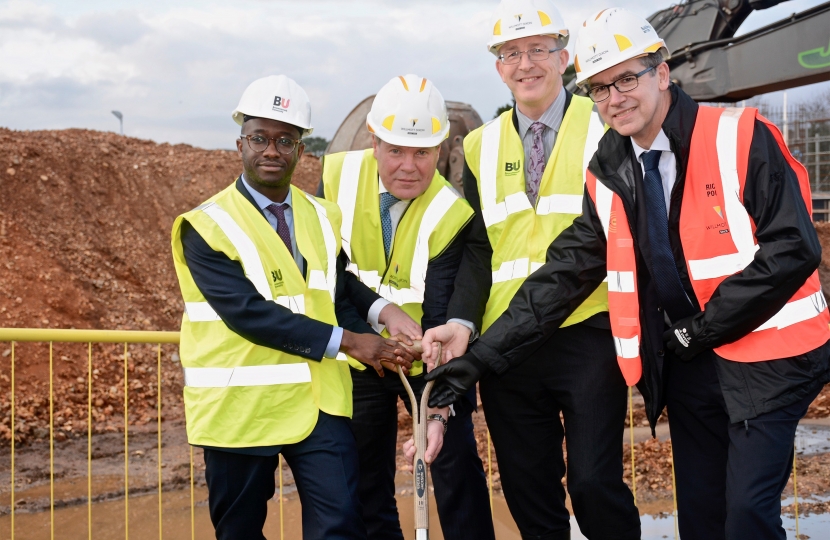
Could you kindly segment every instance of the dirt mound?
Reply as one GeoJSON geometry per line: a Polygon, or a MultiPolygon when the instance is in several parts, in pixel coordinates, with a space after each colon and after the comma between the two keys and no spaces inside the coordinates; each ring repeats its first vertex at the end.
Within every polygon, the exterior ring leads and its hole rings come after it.
{"type": "MultiPolygon", "coordinates": [[[[170,254],[170,231],[174,218],[230,184],[242,170],[236,152],[163,144],[90,130],[17,131],[0,128],[0,327],[178,330],[183,307],[170,254]]],[[[42,430],[48,416],[43,393],[48,382],[48,350],[44,345],[21,345],[16,374],[21,411],[32,415],[24,431],[42,430]]],[[[56,407],[72,386],[75,393],[87,392],[77,378],[86,376],[86,346],[55,345],[56,407]]],[[[118,406],[119,358],[123,358],[123,346],[95,346],[97,377],[106,392],[99,410],[118,406]]],[[[145,390],[154,384],[155,352],[137,347],[130,358],[131,384],[141,384],[145,390]]],[[[314,193],[322,170],[318,159],[307,155],[296,168],[294,184],[314,193]]],[[[10,351],[5,343],[0,348],[0,414],[8,431],[10,351]]],[[[136,389],[136,407],[145,406],[141,389],[136,389]]],[[[167,361],[172,382],[179,368],[167,361]]],[[[145,415],[136,409],[138,419],[145,415]]]]}

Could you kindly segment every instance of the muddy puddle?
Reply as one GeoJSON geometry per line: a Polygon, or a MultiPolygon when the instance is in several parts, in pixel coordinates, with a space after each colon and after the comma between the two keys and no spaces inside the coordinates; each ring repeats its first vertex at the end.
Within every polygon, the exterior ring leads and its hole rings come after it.
{"type": "MultiPolygon", "coordinates": [[[[208,513],[203,460],[199,448],[193,452],[196,483],[194,494],[195,505],[192,516],[189,491],[190,451],[181,425],[173,423],[163,432],[163,460],[161,467],[163,482],[161,534],[159,520],[157,434],[151,431],[130,433],[129,444],[130,498],[125,509],[123,435],[113,433],[94,437],[92,448],[92,475],[91,538],[102,539],[209,539],[215,537],[208,513]],[[194,533],[191,537],[191,519],[194,533]]],[[[85,540],[89,538],[90,515],[87,504],[87,441],[81,439],[68,441],[55,450],[54,519],[54,539],[85,540]]],[[[16,476],[14,534],[15,540],[45,540],[51,537],[48,447],[43,444],[22,447],[16,457],[16,476]]],[[[830,425],[799,425],[796,444],[800,460],[804,459],[804,486],[799,475],[799,498],[799,530],[802,538],[830,538],[830,516],[828,502],[827,492],[826,483],[815,481],[826,477],[827,466],[817,467],[817,459],[823,463],[830,447],[830,425]]],[[[301,508],[290,471],[284,472],[285,490],[281,520],[279,499],[271,500],[264,532],[268,539],[301,539],[301,508]]],[[[642,540],[675,539],[675,524],[671,498],[640,501],[642,540]]],[[[11,539],[9,455],[0,454],[0,540],[11,539]]],[[[397,476],[397,497],[405,539],[414,538],[411,477],[402,471],[397,476]]],[[[493,498],[494,521],[498,540],[519,540],[520,536],[502,494],[497,491],[493,498]]],[[[431,506],[431,540],[443,540],[433,498],[431,506]]],[[[790,509],[783,519],[789,539],[795,539],[796,522],[790,509]]],[[[571,518],[572,539],[583,540],[576,520],[571,518]]],[[[793,502],[791,496],[782,501],[789,509],[793,502]]]]}
{"type": "Polygon", "coordinates": [[[796,450],[799,455],[810,455],[830,452],[830,428],[826,425],[800,424],[797,428],[795,442],[796,450]]]}
{"type": "MultiPolygon", "coordinates": [[[[94,503],[91,509],[92,539],[112,539],[125,538],[125,516],[128,516],[129,538],[133,540],[170,539],[209,539],[214,537],[207,506],[207,491],[203,486],[194,489],[194,511],[191,515],[190,490],[165,491],[162,496],[162,521],[159,525],[159,501],[157,493],[131,496],[126,510],[123,499],[94,503]],[[191,537],[191,518],[194,528],[191,537]]],[[[268,516],[264,529],[265,536],[270,539],[300,539],[302,535],[300,502],[297,493],[293,491],[284,495],[281,521],[280,505],[276,497],[268,504],[268,516]]],[[[641,503],[642,540],[658,540],[675,538],[675,522],[672,513],[671,500],[641,503]]],[[[58,540],[88,540],[89,511],[86,503],[54,509],[54,538],[58,540]]],[[[47,511],[15,514],[15,538],[17,540],[45,540],[50,538],[50,515],[47,511]]],[[[494,494],[493,502],[496,537],[500,540],[521,540],[502,494],[494,494]]],[[[823,539],[830,528],[830,514],[813,514],[799,517],[799,531],[803,538],[823,539]]],[[[405,488],[399,490],[397,497],[403,531],[407,540],[414,538],[414,531],[411,492],[405,488]]],[[[430,535],[431,540],[443,540],[433,497],[431,498],[430,535]]],[[[0,538],[10,538],[11,516],[0,516],[0,538]]],[[[795,518],[783,517],[787,538],[795,540],[795,518]]],[[[584,540],[576,521],[571,517],[572,540],[584,540]]],[[[783,500],[784,504],[792,503],[792,498],[783,500]]],[[[21,496],[32,496],[24,491],[21,496]]]]}

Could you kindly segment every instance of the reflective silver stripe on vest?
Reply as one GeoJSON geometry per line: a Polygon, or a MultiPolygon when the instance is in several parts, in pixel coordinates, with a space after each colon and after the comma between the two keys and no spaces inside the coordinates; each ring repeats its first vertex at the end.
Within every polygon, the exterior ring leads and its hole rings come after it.
{"type": "Polygon", "coordinates": [[[728,108],[720,115],[716,140],[717,153],[725,206],[723,210],[729,225],[729,233],[738,253],[723,255],[707,259],[688,261],[692,280],[703,280],[729,276],[741,271],[753,261],[755,253],[759,248],[754,239],[750,217],[741,201],[740,184],[737,168],[737,153],[738,123],[744,109],[728,108]]]}
{"type": "Polygon", "coordinates": [[[185,386],[203,388],[218,388],[307,383],[311,382],[311,373],[308,364],[304,363],[255,366],[244,366],[232,368],[198,368],[190,367],[184,368],[185,386]]]}
{"type": "Polygon", "coordinates": [[[529,274],[529,270],[530,262],[528,257],[514,260],[502,262],[497,271],[493,271],[492,280],[493,284],[509,281],[515,279],[525,279],[529,274]]]}
{"type": "MultiPolygon", "coordinates": [[[[190,322],[206,322],[221,321],[221,319],[208,302],[187,302],[184,306],[190,322]]],[[[305,314],[305,300],[304,295],[297,295],[295,296],[279,296],[274,301],[278,304],[289,309],[296,314],[305,314]]]]}
{"type": "Polygon", "coordinates": [[[537,204],[536,211],[537,215],[547,215],[552,213],[575,214],[582,214],[582,207],[583,195],[565,195],[559,194],[539,197],[537,204]]]}
{"type": "MultiPolygon", "coordinates": [[[[497,203],[497,191],[498,159],[500,143],[500,131],[501,115],[483,127],[480,162],[482,212],[486,227],[504,221],[508,215],[533,208],[524,192],[520,192],[507,195],[502,203],[497,203]]],[[[581,215],[583,194],[553,194],[539,197],[536,207],[536,215],[547,215],[552,213],[573,214],[581,215]]],[[[587,167],[597,148],[598,144],[604,133],[604,125],[595,105],[589,120],[587,135],[583,152],[583,187],[586,179],[587,167]]]]}
{"type": "Polygon", "coordinates": [[[431,235],[459,197],[454,191],[444,185],[430,203],[423,216],[419,225],[419,229],[410,269],[409,288],[397,289],[388,284],[379,286],[378,294],[391,302],[400,305],[411,303],[423,303],[425,288],[425,279],[430,256],[429,241],[431,235]]]}
{"type": "Polygon", "coordinates": [[[821,314],[827,306],[823,293],[821,290],[807,297],[797,300],[789,302],[775,315],[762,325],[757,328],[755,332],[773,328],[781,329],[813,318],[821,314]]]}
{"type": "Polygon", "coordinates": [[[605,125],[598,112],[597,104],[594,104],[589,122],[588,129],[583,155],[583,186],[587,180],[587,173],[589,164],[598,147],[599,142],[604,135],[605,131],[605,125]]]}
{"type": "Polygon", "coordinates": [[[327,217],[326,209],[311,195],[304,193],[315,209],[319,220],[323,236],[327,261],[327,270],[325,273],[321,270],[310,270],[309,275],[308,288],[328,291],[333,302],[335,298],[336,286],[336,238],[330,222],[327,217]]]}
{"type": "Polygon", "coordinates": [[[613,192],[597,179],[596,182],[596,210],[604,231],[607,240],[608,240],[610,223],[611,209],[613,197],[613,192]]]}
{"type": "Polygon", "coordinates": [[[255,244],[226,211],[214,202],[205,205],[201,210],[207,215],[218,225],[240,255],[246,276],[252,282],[259,293],[267,300],[273,300],[270,286],[255,244]]]}
{"type": "Polygon", "coordinates": [[[525,192],[523,191],[506,195],[504,201],[497,203],[497,182],[501,117],[499,117],[485,125],[482,134],[480,162],[481,188],[481,200],[483,219],[487,228],[501,222],[511,214],[526,210],[533,210],[525,192]]]}
{"type": "Polygon", "coordinates": [[[608,292],[630,293],[635,293],[634,275],[633,271],[617,271],[607,270],[607,276],[608,292]]]}
{"type": "Polygon", "coordinates": [[[356,264],[350,264],[348,270],[358,277],[362,283],[376,291],[379,289],[381,281],[381,275],[375,270],[360,270],[356,264]]]}
{"type": "Polygon", "coordinates": [[[497,196],[496,183],[498,164],[498,154],[500,134],[501,115],[483,126],[480,154],[480,166],[481,202],[483,219],[487,228],[506,219],[507,212],[504,203],[500,204],[496,203],[497,196]]]}
{"type": "Polygon", "coordinates": [[[350,246],[353,227],[360,173],[364,152],[364,150],[346,152],[342,166],[339,181],[337,204],[342,212],[341,235],[342,247],[350,261],[352,257],[350,246]]]}
{"type": "MultiPolygon", "coordinates": [[[[605,234],[608,240],[611,217],[611,212],[613,192],[597,179],[596,184],[596,209],[605,234]]],[[[608,292],[627,293],[635,293],[634,271],[617,271],[609,269],[605,281],[608,286],[608,292]]],[[[623,338],[613,335],[613,324],[612,331],[616,354],[619,358],[630,359],[639,357],[639,335],[629,338],[623,338]]],[[[618,246],[609,246],[617,250],[618,246]]],[[[625,219],[624,215],[617,218],[625,219]]]]}
{"type": "Polygon", "coordinates": [[[212,307],[206,302],[185,302],[185,310],[188,316],[189,322],[205,322],[220,321],[221,319],[212,307]]]}
{"type": "Polygon", "coordinates": [[[614,343],[616,351],[616,355],[621,358],[635,358],[639,357],[639,339],[637,335],[631,338],[622,338],[613,336],[614,343]]]}
{"type": "Polygon", "coordinates": [[[504,262],[500,265],[499,270],[492,272],[492,280],[494,284],[509,281],[515,279],[525,279],[544,265],[545,263],[529,261],[529,258],[523,258],[504,262]]]}

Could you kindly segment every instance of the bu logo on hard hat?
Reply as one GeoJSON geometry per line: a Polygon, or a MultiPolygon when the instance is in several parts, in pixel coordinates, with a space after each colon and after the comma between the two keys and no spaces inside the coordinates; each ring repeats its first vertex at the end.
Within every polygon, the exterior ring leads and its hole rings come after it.
{"type": "Polygon", "coordinates": [[[416,119],[410,119],[412,124],[413,129],[417,123],[418,120],[416,119]]]}
{"type": "Polygon", "coordinates": [[[522,16],[524,14],[518,14],[514,16],[517,20],[519,22],[521,22],[522,16]]]}
{"type": "Polygon", "coordinates": [[[275,96],[273,104],[273,110],[286,110],[289,106],[290,102],[290,98],[284,98],[280,96],[275,96]]]}

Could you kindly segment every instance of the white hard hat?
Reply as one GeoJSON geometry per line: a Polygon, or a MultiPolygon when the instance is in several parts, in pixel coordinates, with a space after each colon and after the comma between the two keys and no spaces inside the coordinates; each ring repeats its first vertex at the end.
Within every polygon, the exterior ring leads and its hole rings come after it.
{"type": "Polygon", "coordinates": [[[492,33],[491,37],[487,44],[488,50],[495,55],[499,55],[498,50],[506,41],[532,36],[547,35],[559,37],[562,41],[562,47],[567,45],[569,32],[559,11],[550,0],[502,0],[493,15],[491,23],[492,33]]]}
{"type": "Polygon", "coordinates": [[[665,44],[648,21],[623,8],[611,8],[599,12],[588,18],[579,29],[575,48],[574,63],[576,74],[576,84],[582,86],[591,77],[603,71],[633,58],[660,51],[664,60],[669,58],[669,53],[665,44]]]}
{"type": "Polygon", "coordinates": [[[374,98],[371,109],[367,117],[368,130],[387,143],[401,146],[425,148],[438,146],[448,137],[450,126],[445,101],[440,93],[428,79],[411,74],[395,77],[383,86],[374,98]]]}
{"type": "Polygon", "coordinates": [[[245,90],[236,109],[232,112],[232,117],[237,124],[242,125],[245,116],[265,118],[279,121],[296,126],[301,129],[303,137],[310,135],[313,130],[311,123],[311,108],[308,96],[304,90],[292,79],[284,75],[273,75],[253,81],[245,90]]]}

